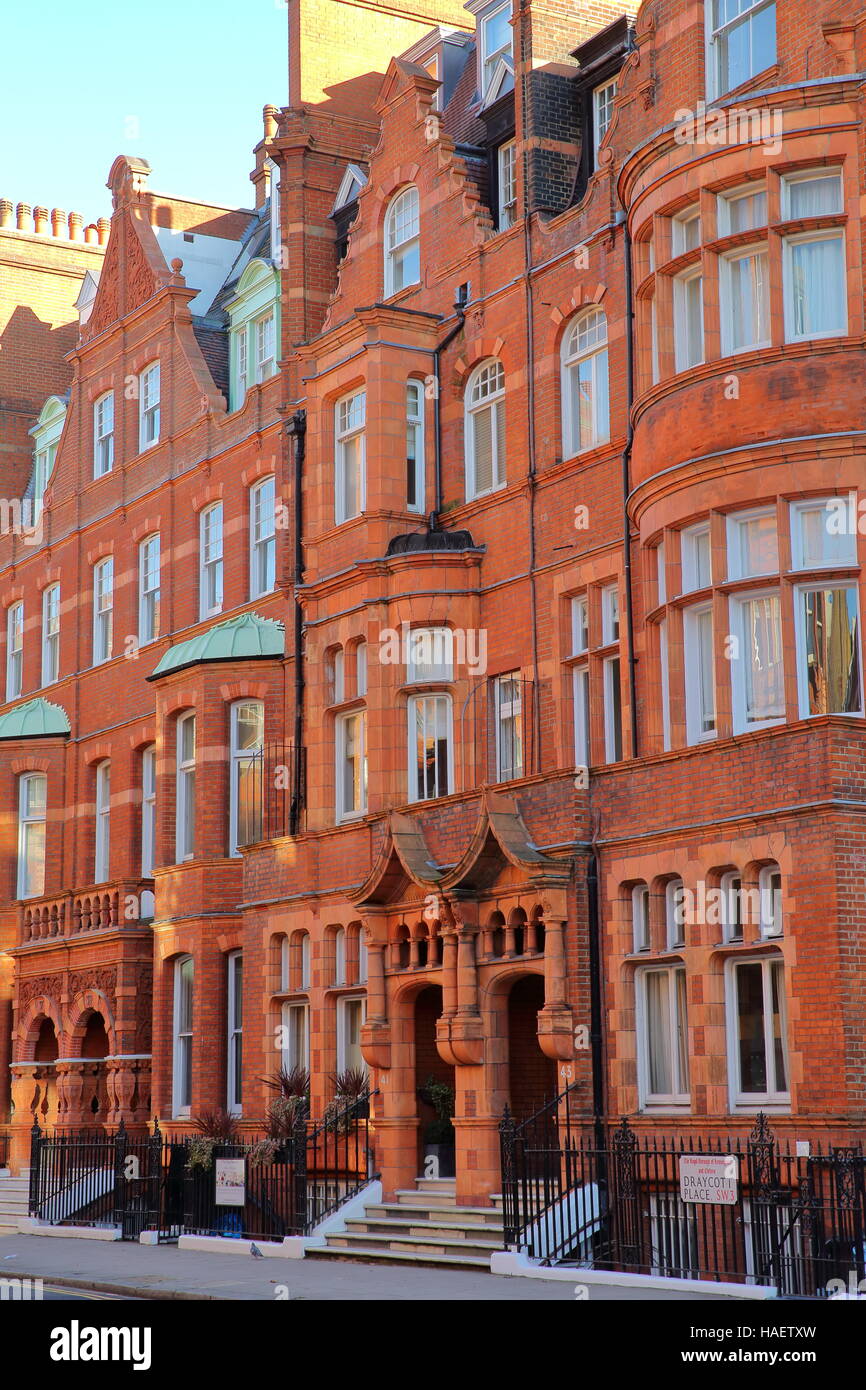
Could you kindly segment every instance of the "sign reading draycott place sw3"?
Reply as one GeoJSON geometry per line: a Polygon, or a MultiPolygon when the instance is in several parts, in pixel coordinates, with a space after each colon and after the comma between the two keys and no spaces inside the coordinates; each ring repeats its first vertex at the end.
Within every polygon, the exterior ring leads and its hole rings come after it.
{"type": "Polygon", "coordinates": [[[738,1195],[738,1159],[736,1155],[680,1155],[679,1165],[681,1198],[684,1202],[735,1205],[738,1195]]]}

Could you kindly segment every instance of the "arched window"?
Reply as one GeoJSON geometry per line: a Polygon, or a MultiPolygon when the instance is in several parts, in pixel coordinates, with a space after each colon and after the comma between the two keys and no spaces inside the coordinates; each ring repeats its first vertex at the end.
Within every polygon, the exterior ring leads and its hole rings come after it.
{"type": "Polygon", "coordinates": [[[483,495],[503,486],[506,480],[505,459],[505,379],[502,364],[498,359],[491,359],[477,366],[468,379],[465,397],[465,448],[466,494],[467,500],[483,495]]]}
{"type": "Polygon", "coordinates": [[[385,251],[385,296],[389,297],[407,287],[420,281],[419,200],[418,189],[410,185],[402,190],[392,199],[386,215],[384,229],[385,251]]]}
{"type": "Polygon", "coordinates": [[[598,309],[590,309],[578,315],[564,335],[561,352],[562,366],[563,439],[565,456],[570,457],[609,440],[609,404],[607,328],[605,313],[598,309]]]}

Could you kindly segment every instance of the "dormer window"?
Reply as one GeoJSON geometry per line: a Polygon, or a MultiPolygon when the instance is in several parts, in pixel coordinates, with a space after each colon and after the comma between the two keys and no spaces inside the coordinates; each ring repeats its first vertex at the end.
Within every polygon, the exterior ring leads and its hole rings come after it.
{"type": "Polygon", "coordinates": [[[493,10],[481,19],[481,92],[482,98],[486,96],[497,70],[500,60],[511,60],[512,50],[511,5],[509,1],[493,10]]]}
{"type": "Polygon", "coordinates": [[[36,524],[40,517],[48,481],[53,471],[55,458],[66,415],[66,406],[60,398],[53,396],[47,400],[31,433],[33,438],[33,465],[30,482],[26,494],[31,502],[30,513],[24,516],[25,524],[36,524]]]}
{"type": "Polygon", "coordinates": [[[595,88],[593,92],[593,145],[594,167],[598,168],[598,156],[599,148],[611,122],[615,97],[617,88],[617,81],[615,78],[595,88]]]}
{"type": "Polygon", "coordinates": [[[230,321],[230,408],[233,412],[243,405],[248,389],[273,377],[277,371],[277,345],[279,338],[279,274],[270,264],[256,257],[247,266],[239,279],[235,296],[227,305],[230,321]]]}
{"type": "Polygon", "coordinates": [[[389,297],[420,280],[419,196],[417,188],[410,185],[397,194],[389,206],[385,221],[385,298],[389,297]]]}

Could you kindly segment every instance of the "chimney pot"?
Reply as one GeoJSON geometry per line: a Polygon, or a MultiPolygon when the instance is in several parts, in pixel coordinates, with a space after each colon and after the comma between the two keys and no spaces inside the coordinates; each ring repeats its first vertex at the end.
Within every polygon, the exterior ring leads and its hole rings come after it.
{"type": "Polygon", "coordinates": [[[82,215],[76,212],[70,212],[68,219],[68,225],[69,239],[79,241],[82,239],[82,215]]]}
{"type": "Polygon", "coordinates": [[[4,227],[11,226],[14,211],[12,201],[5,199],[0,199],[0,227],[4,227]]]}
{"type": "Polygon", "coordinates": [[[90,224],[85,229],[84,234],[85,242],[89,244],[96,244],[98,241],[98,230],[95,224],[90,224]]]}
{"type": "Polygon", "coordinates": [[[67,216],[66,212],[55,207],[51,212],[52,235],[56,237],[61,237],[65,236],[67,220],[67,216]]]}
{"type": "Polygon", "coordinates": [[[271,104],[266,104],[263,109],[264,138],[269,139],[276,135],[278,126],[278,108],[271,104]]]}
{"type": "Polygon", "coordinates": [[[49,214],[47,208],[40,206],[36,206],[33,211],[35,227],[36,234],[45,233],[49,230],[49,214]]]}
{"type": "Polygon", "coordinates": [[[31,206],[20,201],[16,209],[17,225],[17,229],[26,231],[33,230],[30,223],[31,217],[31,206]]]}
{"type": "Polygon", "coordinates": [[[98,219],[97,227],[98,229],[98,239],[100,245],[105,245],[108,241],[110,230],[110,219],[102,217],[98,219]]]}

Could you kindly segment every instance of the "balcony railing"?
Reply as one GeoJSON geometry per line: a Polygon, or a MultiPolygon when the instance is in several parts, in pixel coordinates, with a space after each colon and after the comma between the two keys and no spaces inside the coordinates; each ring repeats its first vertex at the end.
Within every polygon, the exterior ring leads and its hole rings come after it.
{"type": "Polygon", "coordinates": [[[297,759],[294,742],[273,742],[264,744],[263,750],[248,759],[247,794],[240,797],[238,824],[238,846],[300,833],[304,824],[306,769],[305,749],[301,749],[297,759]]]}
{"type": "Polygon", "coordinates": [[[153,879],[117,880],[117,881],[22,901],[18,905],[20,943],[27,944],[42,940],[76,937],[80,935],[113,928],[138,925],[153,920],[153,879]]]}

